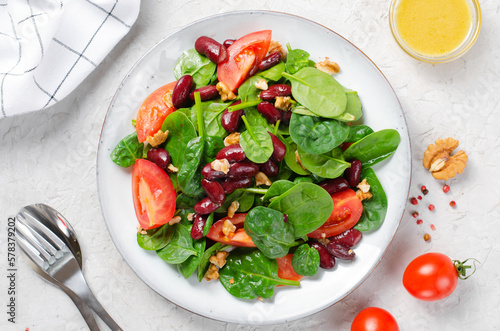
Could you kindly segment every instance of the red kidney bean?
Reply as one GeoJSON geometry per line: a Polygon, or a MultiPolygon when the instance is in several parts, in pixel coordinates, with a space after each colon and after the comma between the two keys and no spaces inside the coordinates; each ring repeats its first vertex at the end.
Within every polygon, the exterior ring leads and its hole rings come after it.
{"type": "Polygon", "coordinates": [[[269,132],[268,132],[271,137],[273,145],[273,153],[271,157],[277,162],[281,162],[285,156],[286,152],[286,145],[277,137],[273,134],[269,132]]]}
{"type": "Polygon", "coordinates": [[[191,90],[193,86],[193,79],[191,75],[185,75],[180,77],[175,86],[172,92],[172,102],[174,107],[178,109],[187,107],[190,105],[190,101],[189,97],[191,90]]]}
{"type": "Polygon", "coordinates": [[[202,169],[202,176],[207,179],[209,180],[213,180],[228,177],[226,176],[228,175],[221,171],[217,171],[212,168],[211,163],[207,163],[202,169]]]}
{"type": "Polygon", "coordinates": [[[218,204],[222,204],[225,200],[225,195],[224,190],[219,182],[215,181],[210,181],[206,179],[202,179],[201,181],[201,185],[203,188],[206,194],[214,203],[218,204]]]}
{"type": "Polygon", "coordinates": [[[283,214],[283,221],[286,223],[288,223],[288,216],[285,214],[283,214]]]}
{"type": "Polygon", "coordinates": [[[223,42],[223,46],[227,48],[231,45],[237,40],[235,39],[227,39],[223,42]]]}
{"type": "Polygon", "coordinates": [[[189,96],[192,101],[194,100],[194,92],[199,92],[201,101],[204,101],[213,99],[218,96],[219,96],[219,93],[215,85],[209,85],[207,86],[201,87],[191,92],[189,96]]]}
{"type": "Polygon", "coordinates": [[[271,158],[269,160],[259,166],[260,170],[266,175],[269,177],[274,177],[278,175],[279,171],[279,167],[277,163],[271,158]]]}
{"type": "Polygon", "coordinates": [[[337,178],[331,179],[327,179],[319,183],[318,185],[324,189],[331,195],[335,193],[341,192],[349,187],[347,180],[343,178],[339,177],[337,178]]]}
{"type": "Polygon", "coordinates": [[[257,107],[258,112],[262,114],[267,120],[269,123],[274,124],[279,120],[281,120],[281,114],[279,110],[271,103],[267,101],[263,101],[258,104],[257,107]]]}
{"type": "Polygon", "coordinates": [[[205,197],[205,198],[198,202],[194,207],[195,212],[198,214],[204,215],[212,213],[220,207],[220,204],[218,204],[212,201],[209,197],[205,197]]]}
{"type": "Polygon", "coordinates": [[[282,56],[280,52],[275,52],[265,57],[258,65],[258,69],[262,71],[270,68],[277,64],[281,61],[282,56]]]}
{"type": "Polygon", "coordinates": [[[259,171],[259,166],[256,164],[252,162],[247,160],[247,161],[236,162],[232,164],[229,170],[228,177],[231,178],[235,178],[237,179],[247,177],[252,177],[256,175],[259,171]]]}
{"type": "Polygon", "coordinates": [[[329,253],[335,257],[336,258],[343,260],[350,260],[354,259],[355,255],[354,251],[350,248],[344,245],[334,242],[329,242],[326,247],[329,253]]]}
{"type": "MultiPolygon", "coordinates": [[[[242,109],[231,112],[229,112],[227,108],[226,108],[223,112],[221,119],[221,123],[223,127],[226,131],[233,132],[237,130],[241,123],[241,118],[244,112],[244,110],[242,109]]],[[[236,102],[231,105],[236,105],[242,102],[240,100],[236,102]]]]}
{"type": "Polygon", "coordinates": [[[206,215],[194,214],[193,219],[193,224],[191,230],[191,237],[196,240],[201,239],[203,236],[203,231],[208,218],[206,215]]]}
{"type": "Polygon", "coordinates": [[[216,158],[217,159],[219,160],[226,159],[231,163],[242,161],[246,158],[245,152],[243,150],[240,145],[241,144],[232,144],[234,145],[230,145],[223,148],[217,153],[216,158]]]}
{"type": "Polygon", "coordinates": [[[320,267],[324,269],[332,269],[335,265],[335,259],[328,251],[324,245],[316,241],[311,240],[308,242],[309,246],[314,248],[319,252],[320,258],[320,267]]]}
{"type": "Polygon", "coordinates": [[[157,165],[163,170],[167,169],[167,168],[171,161],[171,157],[168,151],[163,148],[151,148],[147,153],[147,159],[153,162],[157,165]]]}
{"type": "Polygon", "coordinates": [[[291,86],[286,84],[276,84],[271,86],[266,90],[262,91],[259,96],[262,100],[268,101],[273,99],[277,97],[278,96],[291,96],[292,94],[291,90],[291,86]]]}
{"type": "Polygon", "coordinates": [[[352,247],[356,245],[362,238],[362,232],[356,229],[351,228],[342,233],[332,237],[328,240],[347,246],[348,247],[352,247]]]}
{"type": "Polygon", "coordinates": [[[292,111],[280,111],[281,113],[281,123],[285,125],[289,125],[291,119],[292,113],[292,111]]]}
{"type": "Polygon", "coordinates": [[[222,180],[221,184],[223,188],[225,193],[228,194],[232,193],[235,190],[239,188],[243,188],[251,186],[253,182],[252,178],[248,177],[243,177],[245,178],[238,178],[240,179],[232,178],[227,178],[222,180]]]}
{"type": "Polygon", "coordinates": [[[215,40],[209,37],[205,36],[201,36],[196,40],[195,45],[195,49],[200,53],[207,56],[214,63],[218,64],[226,60],[228,56],[226,48],[221,44],[215,40]]]}
{"type": "Polygon", "coordinates": [[[350,187],[355,187],[359,184],[361,177],[362,162],[356,159],[351,161],[351,167],[346,169],[344,173],[344,177],[347,180],[350,187]]]}

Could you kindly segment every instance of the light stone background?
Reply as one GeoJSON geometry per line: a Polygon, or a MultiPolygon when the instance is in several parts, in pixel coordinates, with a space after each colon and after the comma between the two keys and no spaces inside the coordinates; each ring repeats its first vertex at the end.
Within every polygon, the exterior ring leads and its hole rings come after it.
{"type": "Polygon", "coordinates": [[[39,202],[49,204],[62,212],[77,231],[84,254],[85,274],[92,289],[105,308],[125,330],[348,330],[355,314],[369,305],[388,309],[396,318],[402,330],[500,330],[500,239],[499,185],[497,177],[500,151],[498,134],[500,125],[500,4],[494,0],[481,0],[483,17],[481,33],[475,45],[465,56],[451,63],[434,66],[416,61],[405,54],[392,38],[388,22],[389,0],[329,1],[272,0],[200,1],[143,0],[138,20],[129,33],[114,49],[101,65],[68,97],[49,109],[0,121],[0,216],[2,220],[0,241],[0,330],[86,330],[86,325],[71,301],[63,292],[40,279],[20,257],[17,262],[17,317],[15,326],[7,322],[7,293],[6,220],[24,205],[39,202]],[[413,173],[410,196],[418,196],[420,185],[425,184],[430,192],[417,207],[408,205],[395,238],[387,253],[373,273],[356,291],[339,303],[319,313],[291,323],[260,328],[222,323],[194,315],[170,303],[149,289],[127,266],[111,241],[104,224],[97,195],[95,162],[100,130],[112,96],[129,69],[150,48],[165,36],[189,22],[234,9],[262,9],[296,14],[315,21],[339,33],[357,46],[376,63],[391,83],[403,105],[412,141],[413,173]],[[457,290],[448,298],[439,302],[427,303],[412,298],[402,286],[401,279],[405,267],[415,257],[429,251],[443,252],[455,259],[477,258],[481,262],[475,275],[466,281],[460,281],[457,290]],[[455,137],[470,158],[464,174],[447,182],[452,189],[447,195],[440,191],[443,183],[435,180],[420,164],[425,148],[437,138],[455,137]],[[411,214],[416,209],[425,223],[417,225],[411,214]],[[433,239],[426,243],[421,236],[428,231],[433,239]],[[429,202],[436,206],[434,213],[426,209],[429,202]],[[458,206],[453,209],[447,203],[454,199],[458,206]],[[429,229],[433,223],[437,230],[429,229]]]}

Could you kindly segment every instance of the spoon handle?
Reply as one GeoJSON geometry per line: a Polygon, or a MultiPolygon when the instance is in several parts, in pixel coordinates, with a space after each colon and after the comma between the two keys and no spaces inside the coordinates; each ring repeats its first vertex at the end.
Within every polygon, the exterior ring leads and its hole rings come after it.
{"type": "Polygon", "coordinates": [[[100,330],[95,319],[92,311],[86,303],[77,295],[74,292],[63,286],[60,286],[63,291],[69,296],[79,310],[90,330],[91,331],[100,331],[100,330]]]}

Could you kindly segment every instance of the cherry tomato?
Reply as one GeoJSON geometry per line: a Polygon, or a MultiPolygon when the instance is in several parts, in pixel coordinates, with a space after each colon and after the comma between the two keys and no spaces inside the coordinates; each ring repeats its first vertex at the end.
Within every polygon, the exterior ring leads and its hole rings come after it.
{"type": "Polygon", "coordinates": [[[209,238],[215,241],[230,245],[244,247],[256,247],[251,238],[243,229],[244,223],[246,216],[246,212],[241,214],[236,214],[231,218],[225,217],[218,221],[213,224],[207,236],[209,238]],[[234,234],[231,234],[227,236],[222,232],[224,221],[229,219],[233,225],[237,228],[234,234]]]}
{"type": "Polygon", "coordinates": [[[278,277],[282,279],[292,280],[296,281],[300,281],[303,277],[295,272],[293,268],[292,263],[293,254],[287,254],[286,256],[279,258],[275,259],[277,260],[279,269],[278,270],[278,277]]]}
{"type": "Polygon", "coordinates": [[[235,92],[240,85],[246,80],[251,72],[255,71],[257,66],[267,54],[271,40],[271,30],[264,30],[251,33],[244,36],[237,40],[227,48],[228,54],[228,59],[218,65],[217,72],[218,80],[227,85],[229,89],[235,92]]]}
{"type": "Polygon", "coordinates": [[[358,222],[362,214],[363,208],[361,201],[357,197],[355,192],[351,189],[347,189],[340,192],[332,194],[331,196],[333,200],[334,206],[332,213],[327,221],[318,229],[308,234],[308,237],[315,238],[322,238],[323,236],[330,237],[342,233],[351,228],[358,222]]]}
{"type": "Polygon", "coordinates": [[[376,307],[368,307],[363,310],[355,317],[351,326],[351,331],[399,331],[399,327],[394,317],[387,311],[383,309],[376,307]]]}
{"type": "Polygon", "coordinates": [[[174,215],[176,200],[176,193],[168,174],[154,163],[145,159],[137,159],[133,167],[132,174],[132,189],[135,212],[140,225],[144,229],[150,229],[158,227],[170,221],[174,215]]]}
{"type": "Polygon", "coordinates": [[[439,253],[426,253],[414,259],[407,267],[403,275],[403,284],[407,291],[413,296],[421,300],[428,301],[433,301],[440,300],[450,295],[455,289],[457,285],[459,276],[453,261],[446,255],[439,253]]]}
{"type": "Polygon", "coordinates": [[[176,110],[174,107],[168,107],[166,104],[164,99],[166,94],[172,91],[176,83],[177,82],[172,82],[159,88],[149,95],[144,101],[137,114],[136,121],[136,129],[139,142],[145,142],[148,136],[152,136],[160,130],[165,119],[169,114],[176,110]]]}

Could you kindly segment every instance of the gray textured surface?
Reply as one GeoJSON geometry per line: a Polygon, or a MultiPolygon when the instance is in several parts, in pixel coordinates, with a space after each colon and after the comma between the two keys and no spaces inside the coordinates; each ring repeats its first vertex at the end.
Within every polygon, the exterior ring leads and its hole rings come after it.
{"type": "MultiPolygon", "coordinates": [[[[417,208],[409,204],[390,249],[374,272],[356,291],[341,302],[313,316],[287,324],[265,327],[261,330],[348,329],[356,313],[366,306],[378,306],[389,310],[397,319],[402,330],[494,330],[500,328],[500,318],[495,311],[500,304],[500,288],[498,284],[500,259],[499,227],[500,213],[498,207],[500,196],[498,181],[500,109],[498,92],[500,87],[500,25],[499,4],[492,0],[482,1],[483,27],[476,44],[465,56],[451,63],[433,66],[415,61],[400,50],[392,37],[388,23],[389,1],[251,1],[190,1],[144,0],[137,23],[100,66],[72,94],[55,106],[42,111],[0,121],[0,215],[2,222],[0,233],[0,303],[3,308],[7,303],[5,220],[24,205],[37,202],[46,203],[61,211],[77,231],[84,254],[85,274],[93,291],[107,310],[125,330],[248,330],[254,328],[217,322],[194,315],[169,303],[141,282],[122,259],[109,237],[100,212],[96,186],[95,161],[101,125],[114,92],[129,69],[156,42],[188,22],[232,9],[259,9],[281,11],[299,15],[327,26],[351,41],[376,63],[392,84],[403,106],[411,135],[414,163],[410,196],[420,195],[419,186],[425,184],[430,192],[417,208]],[[411,259],[427,251],[438,251],[459,259],[474,257],[482,261],[475,276],[459,284],[455,293],[447,299],[433,303],[420,302],[409,296],[401,285],[402,272],[411,259]],[[435,181],[420,164],[425,148],[436,138],[455,137],[469,156],[468,166],[462,175],[447,182],[452,188],[447,195],[441,191],[442,183],[435,181]],[[410,213],[417,209],[425,223],[417,225],[410,213]],[[421,237],[427,231],[433,236],[431,242],[425,242],[421,237]],[[448,206],[450,199],[458,202],[455,210],[448,206]],[[428,202],[436,206],[434,213],[427,210],[428,202]],[[429,229],[433,223],[437,230],[429,229]]],[[[63,292],[45,283],[19,257],[17,284],[17,324],[11,325],[3,311],[0,318],[0,330],[85,330],[86,326],[77,310],[63,292]]]]}

